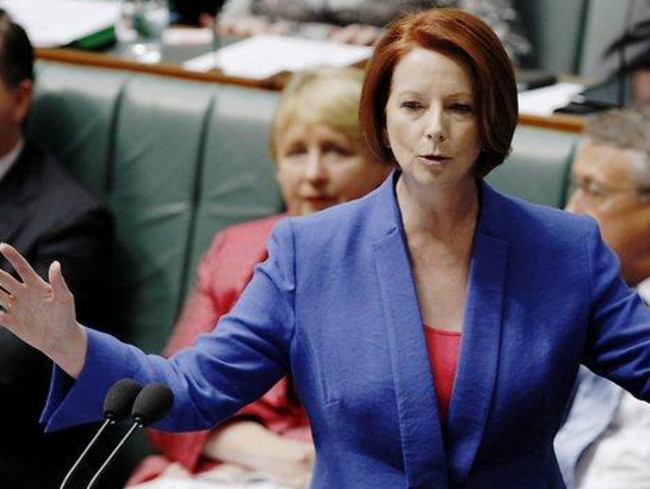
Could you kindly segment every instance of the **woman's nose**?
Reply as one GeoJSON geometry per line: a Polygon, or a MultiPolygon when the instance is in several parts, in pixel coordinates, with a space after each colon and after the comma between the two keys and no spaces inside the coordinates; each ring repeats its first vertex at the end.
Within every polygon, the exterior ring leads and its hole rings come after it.
{"type": "Polygon", "coordinates": [[[308,181],[313,182],[324,182],[327,178],[327,174],[325,162],[323,160],[323,154],[319,151],[310,151],[308,156],[308,160],[305,172],[305,176],[308,181]]]}
{"type": "Polygon", "coordinates": [[[428,140],[437,143],[442,142],[446,137],[446,125],[443,112],[439,109],[434,108],[430,109],[425,131],[425,135],[428,140]]]}

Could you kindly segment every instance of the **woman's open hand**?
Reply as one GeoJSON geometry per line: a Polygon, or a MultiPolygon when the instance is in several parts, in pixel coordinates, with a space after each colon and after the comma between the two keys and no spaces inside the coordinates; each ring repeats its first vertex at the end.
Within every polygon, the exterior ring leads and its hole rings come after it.
{"type": "Polygon", "coordinates": [[[60,262],[54,261],[49,268],[49,283],[41,278],[18,251],[6,243],[1,243],[0,251],[13,267],[21,280],[0,269],[0,305],[4,310],[0,312],[0,324],[30,345],[41,351],[49,357],[71,376],[76,378],[84,365],[86,354],[87,339],[85,329],[76,321],[73,295],[68,288],[62,275],[60,262]]]}

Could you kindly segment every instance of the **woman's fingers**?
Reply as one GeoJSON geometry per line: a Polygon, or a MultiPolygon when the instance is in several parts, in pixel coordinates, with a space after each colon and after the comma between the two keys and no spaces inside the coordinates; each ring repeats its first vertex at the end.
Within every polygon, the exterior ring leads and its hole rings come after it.
{"type": "Polygon", "coordinates": [[[4,255],[17,272],[22,282],[5,272],[0,272],[0,325],[6,327],[24,341],[48,356],[73,378],[77,377],[84,366],[87,338],[84,328],[76,321],[74,299],[62,275],[60,262],[54,261],[47,272],[51,284],[40,278],[19,252],[6,243],[1,243],[0,253],[4,255]]]}
{"type": "Polygon", "coordinates": [[[55,298],[62,301],[69,302],[73,301],[73,296],[63,276],[61,269],[61,265],[59,261],[54,261],[50,266],[48,272],[48,276],[55,298]]]}
{"type": "Polygon", "coordinates": [[[0,269],[0,287],[10,294],[15,294],[19,292],[24,287],[23,283],[18,280],[5,271],[0,269]]]}
{"type": "Polygon", "coordinates": [[[47,285],[38,275],[23,256],[14,248],[10,245],[6,243],[0,243],[0,252],[9,262],[25,284],[32,286],[42,287],[47,285]]]}

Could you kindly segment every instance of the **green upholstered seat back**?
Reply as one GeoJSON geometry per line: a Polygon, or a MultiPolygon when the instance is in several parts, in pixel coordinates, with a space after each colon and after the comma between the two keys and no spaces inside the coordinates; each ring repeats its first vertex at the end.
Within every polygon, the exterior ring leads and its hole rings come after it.
{"type": "Polygon", "coordinates": [[[271,157],[268,143],[270,122],[277,102],[277,93],[237,86],[223,86],[215,94],[212,109],[207,121],[204,149],[200,165],[200,176],[198,184],[198,200],[192,234],[192,242],[188,252],[188,264],[185,282],[188,288],[195,279],[195,267],[216,232],[234,223],[250,220],[276,213],[282,209],[281,195],[275,182],[273,161],[271,157]]]}
{"type": "Polygon", "coordinates": [[[119,301],[130,339],[152,351],[162,350],[179,306],[185,262],[197,197],[198,165],[202,152],[206,119],[211,107],[214,91],[212,86],[201,83],[191,83],[151,76],[138,76],[125,85],[121,98],[114,131],[113,171],[109,201],[116,218],[116,229],[119,246],[119,259],[116,263],[119,301]]]}
{"type": "Polygon", "coordinates": [[[579,136],[574,133],[551,130],[528,126],[518,126],[512,144],[512,152],[502,165],[498,167],[488,175],[487,180],[498,189],[508,194],[516,196],[535,203],[550,205],[556,207],[563,207],[566,201],[569,184],[569,174],[575,146],[579,136]]]}
{"type": "Polygon", "coordinates": [[[89,189],[99,196],[106,196],[108,191],[113,131],[116,113],[122,88],[127,81],[126,73],[114,70],[94,70],[67,64],[47,63],[38,63],[36,75],[36,102],[33,107],[28,122],[28,128],[31,135],[44,142],[89,189]]]}
{"type": "Polygon", "coordinates": [[[230,224],[280,212],[282,205],[268,148],[268,126],[278,96],[275,92],[189,81],[171,78],[49,62],[39,62],[36,98],[28,126],[29,133],[46,144],[89,189],[106,200],[112,211],[116,228],[115,305],[125,338],[150,352],[159,352],[167,341],[187,288],[194,279],[194,268],[214,233],[230,224]]]}

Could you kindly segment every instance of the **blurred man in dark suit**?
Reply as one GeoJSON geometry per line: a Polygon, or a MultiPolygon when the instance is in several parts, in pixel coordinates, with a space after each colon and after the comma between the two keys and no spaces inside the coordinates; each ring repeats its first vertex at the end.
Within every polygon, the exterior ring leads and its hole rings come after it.
{"type": "MultiPolygon", "coordinates": [[[[34,55],[32,46],[24,30],[0,9],[0,241],[11,243],[25,254],[44,278],[52,260],[59,260],[70,279],[70,286],[75,292],[77,312],[83,320],[101,329],[109,327],[110,286],[105,281],[111,268],[112,242],[112,227],[108,210],[68,175],[47,150],[26,136],[23,129],[32,102],[34,78],[34,55]]],[[[58,488],[66,472],[91,438],[89,428],[45,435],[39,423],[39,416],[44,404],[52,368],[51,361],[2,328],[0,335],[0,487],[4,489],[37,489],[58,488]]],[[[11,270],[4,259],[0,259],[0,269],[11,270]]]]}

